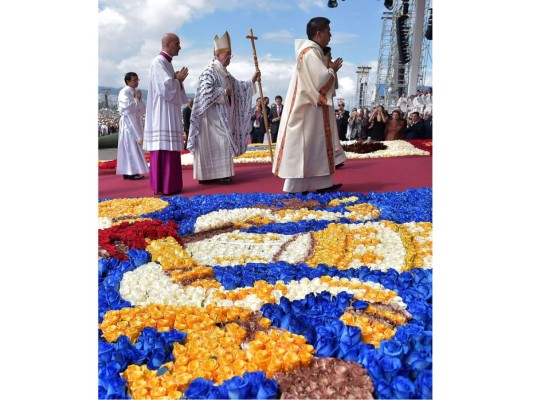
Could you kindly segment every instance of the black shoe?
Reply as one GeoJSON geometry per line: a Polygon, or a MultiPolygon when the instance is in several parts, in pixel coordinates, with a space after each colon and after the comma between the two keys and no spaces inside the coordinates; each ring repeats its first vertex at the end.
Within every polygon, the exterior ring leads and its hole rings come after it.
{"type": "Polygon", "coordinates": [[[199,184],[209,184],[213,182],[212,180],[199,180],[199,182],[198,180],[199,184]]]}
{"type": "Polygon", "coordinates": [[[139,174],[136,174],[130,177],[132,178],[129,179],[134,180],[140,180],[145,178],[144,176],[139,174]]]}
{"type": "Polygon", "coordinates": [[[232,178],[230,177],[226,177],[224,178],[223,178],[215,180],[215,183],[222,184],[228,184],[232,183],[232,178]]]}
{"type": "Polygon", "coordinates": [[[342,162],[334,167],[337,169],[342,168],[344,165],[344,163],[342,162]]]}
{"type": "Polygon", "coordinates": [[[335,191],[341,187],[342,187],[343,184],[341,183],[339,184],[335,184],[327,188],[318,189],[317,188],[316,193],[323,194],[323,193],[335,191]]]}

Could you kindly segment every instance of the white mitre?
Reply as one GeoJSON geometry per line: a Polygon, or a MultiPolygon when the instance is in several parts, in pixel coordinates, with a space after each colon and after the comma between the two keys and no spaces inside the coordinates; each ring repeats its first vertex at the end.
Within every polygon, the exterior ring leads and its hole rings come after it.
{"type": "Polygon", "coordinates": [[[214,47],[215,55],[217,55],[221,53],[230,52],[231,52],[231,43],[229,35],[227,31],[219,38],[217,34],[214,38],[214,47]]]}

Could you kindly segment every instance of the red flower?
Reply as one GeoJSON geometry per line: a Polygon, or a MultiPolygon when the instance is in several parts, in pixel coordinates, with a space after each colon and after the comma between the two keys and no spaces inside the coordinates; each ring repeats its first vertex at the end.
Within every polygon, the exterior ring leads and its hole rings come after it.
{"type": "Polygon", "coordinates": [[[99,230],[98,245],[99,243],[99,250],[104,250],[112,257],[122,260],[126,260],[129,248],[140,249],[145,249],[147,245],[146,238],[154,240],[169,237],[174,237],[182,246],[184,243],[183,239],[179,238],[177,233],[178,229],[178,225],[173,221],[169,221],[165,224],[159,220],[145,220],[132,223],[126,222],[111,227],[103,230],[99,230]]]}

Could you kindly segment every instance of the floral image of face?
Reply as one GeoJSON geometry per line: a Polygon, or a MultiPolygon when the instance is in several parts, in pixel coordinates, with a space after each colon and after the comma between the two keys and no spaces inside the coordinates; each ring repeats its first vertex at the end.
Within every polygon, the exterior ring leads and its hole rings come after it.
{"type": "Polygon", "coordinates": [[[432,257],[431,190],[419,189],[404,193],[362,195],[339,194],[310,195],[304,199],[286,195],[260,194],[217,195],[206,199],[177,196],[156,202],[139,199],[122,199],[102,201],[99,206],[99,243],[101,247],[99,266],[99,397],[141,398],[167,396],[174,398],[258,398],[345,397],[346,393],[385,398],[397,396],[418,397],[431,393],[431,269],[432,257]],[[405,209],[415,197],[419,206],[415,209],[405,209]]]}

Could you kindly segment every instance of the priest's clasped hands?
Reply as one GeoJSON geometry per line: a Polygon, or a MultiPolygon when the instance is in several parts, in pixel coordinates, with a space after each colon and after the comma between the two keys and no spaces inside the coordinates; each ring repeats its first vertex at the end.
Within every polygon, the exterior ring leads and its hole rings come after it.
{"type": "Polygon", "coordinates": [[[175,78],[182,82],[185,80],[188,75],[188,68],[186,67],[184,67],[179,70],[180,71],[175,72],[175,78]]]}
{"type": "Polygon", "coordinates": [[[329,62],[328,68],[330,68],[334,70],[336,72],[342,67],[343,59],[339,57],[335,61],[331,62],[329,62]]]}

